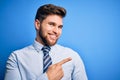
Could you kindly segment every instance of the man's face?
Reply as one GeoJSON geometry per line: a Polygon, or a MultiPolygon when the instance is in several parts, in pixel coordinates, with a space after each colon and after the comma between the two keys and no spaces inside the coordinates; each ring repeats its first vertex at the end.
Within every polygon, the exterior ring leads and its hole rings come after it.
{"type": "Polygon", "coordinates": [[[52,46],[55,45],[60,36],[62,32],[63,23],[62,22],[62,17],[61,17],[57,15],[50,15],[45,19],[44,19],[40,25],[39,32],[39,37],[41,38],[41,42],[45,44],[46,45],[52,46]]]}

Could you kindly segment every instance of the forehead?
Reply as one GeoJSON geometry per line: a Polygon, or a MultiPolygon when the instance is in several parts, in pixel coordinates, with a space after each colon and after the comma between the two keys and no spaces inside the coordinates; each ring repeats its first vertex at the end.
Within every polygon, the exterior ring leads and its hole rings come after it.
{"type": "Polygon", "coordinates": [[[42,21],[46,23],[50,22],[54,22],[54,23],[59,25],[63,25],[63,18],[61,16],[55,15],[49,15],[42,21]]]}

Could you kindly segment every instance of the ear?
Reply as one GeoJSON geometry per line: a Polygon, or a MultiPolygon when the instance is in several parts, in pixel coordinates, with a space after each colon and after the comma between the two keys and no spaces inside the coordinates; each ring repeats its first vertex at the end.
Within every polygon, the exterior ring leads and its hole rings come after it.
{"type": "Polygon", "coordinates": [[[40,26],[40,22],[37,18],[34,23],[36,31],[37,30],[39,30],[40,26]]]}

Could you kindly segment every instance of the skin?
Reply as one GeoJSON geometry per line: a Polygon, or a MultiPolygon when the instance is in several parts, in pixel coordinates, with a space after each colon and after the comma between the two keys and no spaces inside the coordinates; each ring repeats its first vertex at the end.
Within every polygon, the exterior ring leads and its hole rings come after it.
{"type": "Polygon", "coordinates": [[[51,65],[48,69],[46,73],[47,73],[48,77],[49,80],[61,80],[61,79],[64,75],[63,68],[62,70],[62,65],[66,63],[67,62],[71,61],[71,58],[68,58],[64,59],[61,61],[55,64],[51,65]]]}
{"type": "Polygon", "coordinates": [[[42,22],[41,24],[39,20],[37,20],[36,19],[35,24],[37,32],[37,38],[36,38],[38,42],[44,44],[42,45],[47,45],[51,46],[55,45],[60,36],[62,32],[63,23],[62,22],[62,17],[55,15],[49,15],[47,18],[42,21],[42,22]]]}
{"type": "MultiPolygon", "coordinates": [[[[55,45],[60,36],[62,32],[63,23],[62,22],[62,17],[57,15],[49,15],[48,17],[47,15],[47,19],[46,17],[41,23],[40,21],[36,19],[35,22],[35,26],[37,33],[37,35],[36,40],[40,43],[44,45],[48,45],[51,46],[55,45]]],[[[61,61],[55,64],[53,64],[50,66],[49,67],[46,73],[48,77],[49,80],[61,80],[61,79],[64,75],[63,68],[62,70],[62,65],[69,61],[71,61],[71,58],[67,58],[65,59],[64,59],[61,61]]]]}

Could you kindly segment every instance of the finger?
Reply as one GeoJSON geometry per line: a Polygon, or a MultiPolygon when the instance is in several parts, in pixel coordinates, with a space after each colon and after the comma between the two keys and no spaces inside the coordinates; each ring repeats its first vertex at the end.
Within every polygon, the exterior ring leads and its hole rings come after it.
{"type": "Polygon", "coordinates": [[[64,59],[58,63],[60,65],[65,64],[67,62],[71,61],[73,59],[69,57],[69,58],[64,59]]]}

